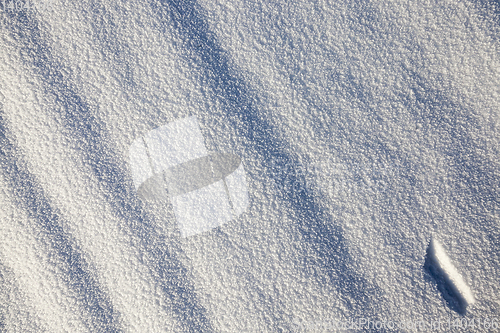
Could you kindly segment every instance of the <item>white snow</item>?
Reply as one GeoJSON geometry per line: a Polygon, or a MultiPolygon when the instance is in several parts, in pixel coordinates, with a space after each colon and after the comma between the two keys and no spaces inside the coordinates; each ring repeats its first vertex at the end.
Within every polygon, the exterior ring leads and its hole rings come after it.
{"type": "MultiPolygon", "coordinates": [[[[15,332],[45,331],[56,332],[118,331],[137,332],[186,331],[257,332],[312,331],[355,319],[414,321],[492,319],[500,316],[500,128],[500,10],[493,0],[359,1],[355,0],[259,1],[235,0],[166,1],[52,0],[44,10],[7,8],[0,2],[0,216],[0,301],[0,331],[15,332]],[[166,201],[143,200],[135,193],[141,184],[169,167],[217,152],[241,156],[241,165],[224,180],[166,201]],[[462,314],[449,305],[425,267],[429,235],[438,235],[446,250],[433,240],[432,255],[469,308],[462,314]],[[181,218],[181,233],[172,231],[181,218]],[[194,217],[211,223],[194,223],[194,217]]],[[[453,331],[472,331],[466,326],[453,331]]]]}
{"type": "Polygon", "coordinates": [[[467,306],[474,304],[475,300],[471,290],[464,280],[461,275],[456,268],[452,263],[446,252],[441,244],[437,239],[433,238],[429,246],[430,250],[429,254],[436,262],[437,268],[441,270],[447,283],[451,284],[452,289],[456,292],[465,304],[467,306]]]}

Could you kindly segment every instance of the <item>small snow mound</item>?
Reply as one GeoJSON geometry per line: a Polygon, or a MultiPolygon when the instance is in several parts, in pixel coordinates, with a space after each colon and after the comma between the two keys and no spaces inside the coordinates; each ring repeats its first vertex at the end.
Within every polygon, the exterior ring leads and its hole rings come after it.
{"type": "Polygon", "coordinates": [[[464,280],[461,275],[453,264],[440,242],[433,237],[429,245],[428,252],[428,258],[430,261],[431,268],[440,278],[445,285],[445,287],[449,292],[450,296],[454,298],[464,310],[468,306],[474,304],[475,300],[471,290],[464,280]]]}

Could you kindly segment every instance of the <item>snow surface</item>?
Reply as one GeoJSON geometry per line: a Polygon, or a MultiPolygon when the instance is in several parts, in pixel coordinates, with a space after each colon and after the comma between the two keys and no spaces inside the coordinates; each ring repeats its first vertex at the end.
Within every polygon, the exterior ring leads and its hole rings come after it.
{"type": "MultiPolygon", "coordinates": [[[[452,327],[451,331],[500,331],[484,324],[500,317],[500,7],[494,0],[344,1],[282,1],[210,0],[90,1],[32,0],[36,5],[25,9],[8,0],[0,3],[0,332],[224,332],[335,331],[336,323],[369,320],[373,322],[475,320],[475,327],[452,327]],[[208,153],[220,152],[240,155],[246,175],[249,208],[237,218],[215,229],[187,238],[180,238],[172,203],[138,198],[134,175],[150,176],[151,170],[142,170],[129,159],[129,149],[143,149],[134,142],[154,129],[194,116],[198,119],[208,153]],[[476,300],[463,313],[443,294],[441,282],[426,267],[427,251],[432,238],[437,237],[476,300]]],[[[358,328],[351,331],[433,331],[428,328],[358,328]]]]}

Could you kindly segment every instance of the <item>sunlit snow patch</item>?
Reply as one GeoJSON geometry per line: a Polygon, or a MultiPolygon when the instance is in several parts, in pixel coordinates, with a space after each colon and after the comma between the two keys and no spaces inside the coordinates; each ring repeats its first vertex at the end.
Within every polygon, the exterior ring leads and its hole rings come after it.
{"type": "Polygon", "coordinates": [[[443,247],[436,239],[432,239],[428,247],[426,265],[430,272],[438,282],[438,286],[445,298],[456,311],[461,313],[465,312],[467,306],[474,304],[475,300],[471,290],[449,258],[443,247]]]}
{"type": "Polygon", "coordinates": [[[182,237],[188,237],[211,229],[227,222],[244,212],[248,205],[248,197],[244,169],[239,156],[233,154],[223,153],[208,154],[197,119],[193,116],[162,126],[147,133],[133,142],[129,150],[131,169],[135,187],[140,197],[146,199],[169,198],[173,206],[175,214],[182,237]]]}

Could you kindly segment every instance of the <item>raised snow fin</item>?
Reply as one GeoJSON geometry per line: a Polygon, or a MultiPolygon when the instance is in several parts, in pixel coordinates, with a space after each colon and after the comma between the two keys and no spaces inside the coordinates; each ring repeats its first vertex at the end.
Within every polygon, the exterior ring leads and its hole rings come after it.
{"type": "Polygon", "coordinates": [[[453,310],[461,314],[465,314],[467,306],[471,305],[476,302],[471,290],[449,258],[440,242],[433,238],[430,242],[427,251],[427,255],[425,263],[425,268],[437,282],[438,288],[453,310]]]}

